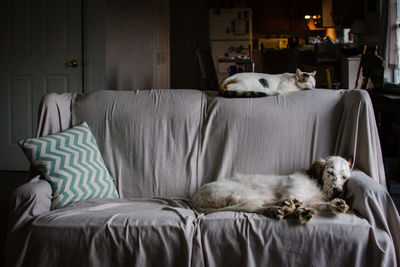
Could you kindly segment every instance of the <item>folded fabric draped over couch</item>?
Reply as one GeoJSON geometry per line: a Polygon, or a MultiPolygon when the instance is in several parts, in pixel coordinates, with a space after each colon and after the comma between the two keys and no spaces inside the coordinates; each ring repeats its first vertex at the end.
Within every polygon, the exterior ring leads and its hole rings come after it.
{"type": "Polygon", "coordinates": [[[226,99],[210,93],[194,90],[140,90],[136,91],[101,91],[83,95],[71,94],[49,94],[43,99],[38,129],[38,136],[54,134],[84,122],[88,124],[95,137],[105,163],[116,185],[121,199],[94,199],[74,203],[62,209],[50,210],[52,192],[47,182],[37,178],[17,189],[14,195],[7,247],[7,262],[11,265],[23,265],[42,266],[46,265],[69,266],[75,264],[92,266],[257,266],[268,264],[287,266],[347,265],[361,266],[373,263],[378,266],[397,266],[400,255],[400,220],[393,203],[385,188],[385,178],[379,140],[372,106],[368,94],[361,90],[309,90],[282,96],[248,99],[226,99]],[[353,209],[347,214],[332,216],[322,213],[306,225],[296,225],[290,221],[277,221],[257,214],[226,212],[204,215],[192,210],[188,200],[202,184],[238,173],[270,173],[287,174],[308,167],[314,159],[330,155],[354,156],[354,171],[347,185],[346,199],[350,201],[353,209]]]}
{"type": "Polygon", "coordinates": [[[103,91],[85,95],[53,94],[48,95],[49,105],[44,106],[39,126],[39,135],[44,136],[55,133],[86,121],[95,135],[110,172],[119,185],[124,197],[139,197],[164,194],[150,183],[147,190],[135,183],[144,181],[148,174],[159,183],[161,175],[166,183],[158,189],[167,190],[171,180],[181,178],[185,185],[173,192],[164,192],[168,195],[188,197],[192,195],[199,185],[219,177],[229,177],[235,172],[246,173],[290,173],[309,166],[313,159],[330,155],[353,155],[356,167],[363,171],[381,184],[385,185],[385,177],[380,145],[372,106],[366,91],[317,90],[284,96],[255,99],[229,99],[218,97],[196,90],[139,90],[135,91],[103,91]],[[183,162],[175,162],[176,168],[164,156],[170,154],[169,148],[173,148],[173,156],[185,160],[185,168],[181,168],[183,162]],[[134,164],[138,155],[149,154],[148,161],[134,164]],[[139,177],[127,178],[133,172],[139,177]],[[185,124],[179,125],[171,125],[173,121],[185,124]],[[134,187],[139,187],[142,192],[134,191],[134,187]],[[164,161],[170,166],[158,165],[164,161]],[[177,142],[184,139],[185,143],[177,142]]]}

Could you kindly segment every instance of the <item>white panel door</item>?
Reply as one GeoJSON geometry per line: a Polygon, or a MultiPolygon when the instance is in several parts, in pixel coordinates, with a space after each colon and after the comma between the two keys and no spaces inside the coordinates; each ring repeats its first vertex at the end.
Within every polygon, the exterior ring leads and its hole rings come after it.
{"type": "Polygon", "coordinates": [[[18,141],[25,138],[35,136],[39,104],[42,96],[51,92],[82,92],[82,0],[7,0],[0,10],[0,21],[2,26],[0,30],[0,160],[0,170],[27,170],[29,165],[18,145],[18,141]]]}

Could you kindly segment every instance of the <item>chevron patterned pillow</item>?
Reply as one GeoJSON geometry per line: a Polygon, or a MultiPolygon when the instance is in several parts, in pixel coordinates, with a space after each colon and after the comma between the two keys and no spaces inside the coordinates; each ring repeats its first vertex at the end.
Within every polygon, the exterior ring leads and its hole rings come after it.
{"type": "Polygon", "coordinates": [[[52,209],[60,208],[77,201],[94,198],[119,198],[118,194],[113,181],[104,163],[100,152],[97,146],[95,139],[86,122],[60,133],[44,137],[23,140],[19,143],[21,147],[33,166],[40,170],[46,180],[51,184],[53,197],[52,202],[52,209]]]}

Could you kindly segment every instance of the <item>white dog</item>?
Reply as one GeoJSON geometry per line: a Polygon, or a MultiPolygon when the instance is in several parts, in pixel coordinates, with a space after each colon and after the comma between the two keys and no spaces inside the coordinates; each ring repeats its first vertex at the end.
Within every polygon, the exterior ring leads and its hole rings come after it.
{"type": "Polygon", "coordinates": [[[331,156],[325,159],[320,159],[314,162],[308,170],[304,171],[300,171],[290,175],[237,175],[228,179],[225,179],[203,185],[196,193],[192,200],[192,204],[198,211],[206,213],[221,211],[237,211],[261,213],[267,215],[273,216],[280,219],[288,217],[296,217],[300,223],[304,223],[311,219],[315,214],[315,209],[328,209],[335,213],[345,213],[349,208],[343,199],[338,198],[343,191],[343,185],[350,176],[352,161],[352,157],[347,159],[337,156],[331,156]]]}

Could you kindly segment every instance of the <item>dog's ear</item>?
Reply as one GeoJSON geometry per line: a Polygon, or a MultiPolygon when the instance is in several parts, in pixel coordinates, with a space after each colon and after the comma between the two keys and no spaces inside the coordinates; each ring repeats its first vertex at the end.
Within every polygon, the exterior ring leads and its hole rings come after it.
{"type": "Polygon", "coordinates": [[[349,162],[351,168],[353,164],[353,156],[350,156],[345,159],[349,162]]]}
{"type": "Polygon", "coordinates": [[[301,70],[297,68],[296,70],[296,74],[297,78],[301,78],[300,77],[302,73],[302,71],[301,70]]]}
{"type": "Polygon", "coordinates": [[[325,165],[326,161],[323,159],[319,159],[315,161],[314,161],[308,170],[306,171],[309,176],[316,180],[320,183],[322,182],[322,174],[325,167],[325,165]]]}

